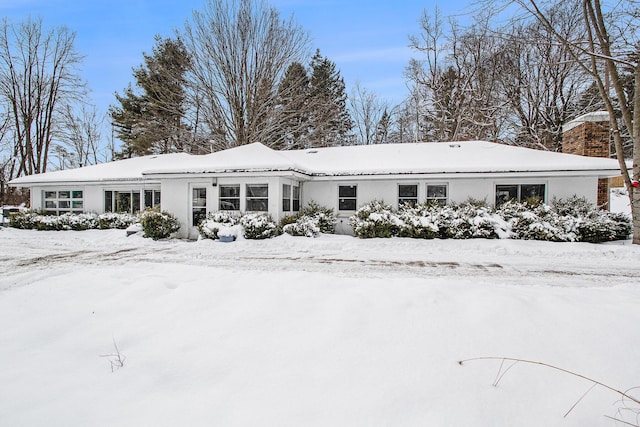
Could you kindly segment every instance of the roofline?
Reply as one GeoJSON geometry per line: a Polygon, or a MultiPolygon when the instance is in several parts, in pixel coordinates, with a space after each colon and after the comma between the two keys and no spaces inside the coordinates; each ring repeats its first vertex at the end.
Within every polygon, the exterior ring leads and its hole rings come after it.
{"type": "Polygon", "coordinates": [[[144,177],[160,179],[173,178],[190,178],[195,176],[207,178],[208,177],[217,177],[221,175],[231,176],[236,175],[249,176],[253,176],[257,175],[262,176],[280,176],[284,174],[291,175],[297,175],[301,177],[310,177],[311,175],[307,172],[298,169],[290,168],[286,168],[284,169],[224,169],[218,170],[196,171],[146,171],[142,172],[144,177]]]}
{"type": "Polygon", "coordinates": [[[469,178],[491,176],[497,178],[517,178],[534,177],[555,177],[564,176],[610,178],[620,175],[620,171],[616,169],[572,169],[541,171],[489,171],[435,172],[412,172],[378,173],[372,172],[356,173],[338,173],[334,174],[316,173],[306,173],[295,170],[290,169],[286,170],[234,170],[210,172],[162,172],[144,173],[144,178],[133,178],[68,181],[35,181],[23,184],[8,182],[8,186],[15,187],[90,185],[111,185],[140,183],[145,184],[159,184],[161,179],[174,178],[178,179],[193,178],[206,178],[223,176],[294,176],[311,181],[323,181],[356,180],[364,179],[379,180],[394,178],[415,178],[419,179],[432,178],[444,179],[449,178],[469,178]]]}
{"type": "Polygon", "coordinates": [[[8,182],[7,185],[17,188],[21,187],[23,188],[35,186],[83,185],[93,185],[98,184],[111,185],[115,185],[123,183],[142,183],[147,184],[154,183],[159,184],[159,181],[145,179],[141,177],[139,178],[116,178],[112,179],[78,180],[67,180],[45,181],[33,181],[22,183],[17,183],[13,180],[8,182]]]}

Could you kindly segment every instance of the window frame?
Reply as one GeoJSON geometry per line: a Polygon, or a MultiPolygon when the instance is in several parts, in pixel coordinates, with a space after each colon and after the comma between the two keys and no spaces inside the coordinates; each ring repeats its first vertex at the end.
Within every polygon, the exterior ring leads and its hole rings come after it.
{"type": "Polygon", "coordinates": [[[449,201],[449,192],[447,183],[427,183],[425,186],[425,200],[427,203],[432,202],[436,203],[442,206],[446,206],[449,201]],[[430,190],[436,187],[440,187],[444,188],[444,195],[430,195],[430,190]]]}
{"type": "Polygon", "coordinates": [[[143,202],[144,204],[144,208],[153,208],[161,206],[161,190],[156,190],[144,189],[144,198],[143,202]]]}
{"type": "Polygon", "coordinates": [[[218,207],[220,211],[240,211],[241,191],[241,184],[225,184],[218,186],[218,207]],[[237,196],[224,196],[222,190],[226,188],[232,188],[237,191],[237,196]],[[227,205],[223,207],[223,203],[228,203],[232,205],[234,209],[230,209],[227,205]]]}
{"type": "Polygon", "coordinates": [[[300,212],[300,185],[297,183],[282,183],[282,212],[300,212]]]}
{"type": "Polygon", "coordinates": [[[528,198],[537,196],[527,196],[523,198],[523,187],[540,187],[542,195],[538,196],[541,203],[546,203],[547,195],[547,183],[528,183],[510,184],[506,184],[494,184],[494,205],[497,207],[511,200],[515,200],[521,203],[527,200],[528,198]],[[508,193],[510,197],[513,191],[509,191],[508,186],[515,190],[515,197],[502,198],[502,196],[508,193]]]}
{"type": "Polygon", "coordinates": [[[258,183],[256,184],[245,184],[245,207],[247,212],[269,212],[269,187],[268,183],[258,183]],[[250,188],[260,189],[258,188],[267,189],[264,195],[259,194],[255,195],[256,190],[250,190],[250,188]],[[254,209],[258,204],[262,204],[259,209],[254,209]]]}
{"type": "Polygon", "coordinates": [[[299,212],[300,210],[300,186],[299,184],[297,185],[292,185],[292,211],[295,212],[299,212]]]}
{"type": "Polygon", "coordinates": [[[397,186],[397,191],[398,199],[397,197],[398,207],[407,204],[411,206],[415,206],[418,202],[419,187],[418,184],[410,184],[404,183],[400,184],[400,182],[397,186]],[[401,187],[414,187],[415,191],[413,196],[403,196],[401,191],[401,187]]]}
{"type": "Polygon", "coordinates": [[[358,188],[357,184],[346,184],[344,185],[338,185],[338,211],[343,212],[352,212],[357,210],[357,198],[358,188]],[[342,190],[343,189],[353,189],[354,195],[347,194],[346,196],[342,190]],[[348,207],[345,203],[349,203],[348,207]],[[353,205],[350,204],[353,203],[353,205]]]}
{"type": "Polygon", "coordinates": [[[103,194],[104,212],[127,213],[134,214],[144,208],[142,208],[141,204],[143,200],[140,190],[127,190],[123,191],[119,190],[104,190],[103,194]],[[126,210],[120,208],[120,204],[128,195],[128,209],[126,210]],[[109,199],[109,205],[107,202],[109,199]]]}
{"type": "Polygon", "coordinates": [[[84,212],[84,190],[74,189],[70,190],[42,190],[42,204],[43,210],[46,214],[57,215],[68,213],[80,213],[84,212]]]}
{"type": "Polygon", "coordinates": [[[292,207],[291,203],[292,199],[292,185],[290,184],[282,184],[282,211],[285,212],[290,212],[292,211],[292,207]]]}
{"type": "Polygon", "coordinates": [[[195,227],[206,217],[207,211],[207,187],[204,185],[193,185],[191,188],[191,216],[190,214],[191,225],[195,227]],[[197,191],[200,194],[196,194],[197,191]]]}

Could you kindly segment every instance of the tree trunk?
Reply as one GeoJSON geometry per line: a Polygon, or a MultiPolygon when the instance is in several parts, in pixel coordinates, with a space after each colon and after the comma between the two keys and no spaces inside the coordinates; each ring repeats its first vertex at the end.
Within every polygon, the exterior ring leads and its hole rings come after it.
{"type": "MultiPolygon", "coordinates": [[[[640,182],[640,95],[639,91],[640,85],[640,63],[634,68],[634,79],[635,87],[633,103],[634,103],[632,136],[633,142],[633,172],[632,174],[634,182],[640,182]]],[[[640,187],[635,187],[631,186],[630,190],[630,197],[633,226],[633,244],[640,244],[640,187]]]]}

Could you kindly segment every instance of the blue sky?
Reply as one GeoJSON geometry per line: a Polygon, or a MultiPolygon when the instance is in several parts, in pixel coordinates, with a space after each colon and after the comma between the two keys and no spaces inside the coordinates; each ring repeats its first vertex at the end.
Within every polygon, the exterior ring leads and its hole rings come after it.
{"type": "MultiPolygon", "coordinates": [[[[268,3],[277,8],[283,17],[292,16],[310,34],[312,51],[319,47],[322,54],[335,62],[346,82],[348,91],[358,82],[392,104],[400,102],[407,95],[403,72],[412,54],[408,46],[408,35],[419,31],[418,20],[425,8],[431,11],[438,5],[444,14],[459,14],[465,11],[466,0],[449,0],[444,4],[412,0],[273,0],[268,3]]],[[[193,10],[201,9],[205,0],[1,0],[0,15],[16,22],[32,17],[41,17],[46,27],[64,25],[76,32],[76,47],[85,57],[82,73],[92,91],[91,99],[104,113],[110,104],[115,103],[114,92],[121,92],[133,80],[132,68],[142,64],[142,52],[151,52],[156,34],[171,36],[174,29],[180,29],[193,10]]]]}

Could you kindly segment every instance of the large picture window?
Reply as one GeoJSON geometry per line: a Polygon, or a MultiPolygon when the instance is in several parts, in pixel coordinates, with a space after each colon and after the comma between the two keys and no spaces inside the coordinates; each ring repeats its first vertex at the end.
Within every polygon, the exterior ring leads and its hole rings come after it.
{"type": "Polygon", "coordinates": [[[65,190],[61,191],[43,191],[43,204],[45,213],[55,215],[72,212],[77,213],[83,212],[84,209],[83,190],[65,190]]]}
{"type": "Polygon", "coordinates": [[[448,200],[448,190],[446,184],[428,184],[426,190],[426,201],[436,203],[443,206],[447,204],[448,200]]]}
{"type": "Polygon", "coordinates": [[[108,190],[104,192],[104,207],[105,212],[129,213],[134,214],[141,209],[141,197],[139,191],[112,191],[108,190]]]}
{"type": "Polygon", "coordinates": [[[355,211],[357,207],[357,186],[352,185],[350,186],[339,186],[338,191],[338,197],[339,195],[338,204],[338,210],[343,211],[355,211]]]}
{"type": "Polygon", "coordinates": [[[510,200],[516,200],[522,202],[528,201],[535,202],[545,202],[545,184],[509,184],[507,185],[496,185],[495,198],[495,205],[498,206],[510,200]]]}
{"type": "Polygon", "coordinates": [[[418,185],[398,185],[398,206],[405,205],[415,206],[418,201],[418,185]]]}
{"type": "Polygon", "coordinates": [[[268,184],[246,184],[246,211],[268,211],[268,184]]]}
{"type": "Polygon", "coordinates": [[[202,187],[203,188],[192,188],[192,225],[197,226],[206,216],[206,188],[202,187]]]}
{"type": "Polygon", "coordinates": [[[221,185],[219,188],[219,210],[227,210],[240,211],[240,185],[221,185]]]}

